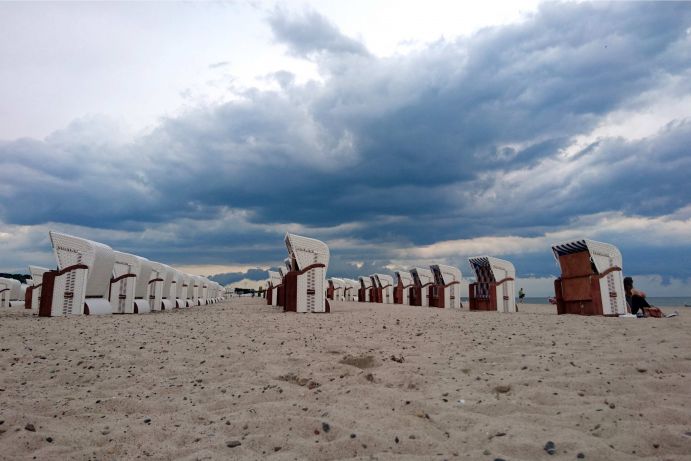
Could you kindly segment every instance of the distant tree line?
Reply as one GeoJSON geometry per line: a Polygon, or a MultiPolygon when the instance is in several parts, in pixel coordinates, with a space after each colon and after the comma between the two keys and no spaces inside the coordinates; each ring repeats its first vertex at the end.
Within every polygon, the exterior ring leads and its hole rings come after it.
{"type": "Polygon", "coordinates": [[[0,277],[4,278],[13,279],[20,281],[22,284],[26,284],[28,280],[32,277],[28,274],[14,274],[0,273],[0,277]]]}
{"type": "Polygon", "coordinates": [[[255,295],[262,296],[264,292],[264,288],[260,286],[258,290],[257,290],[250,288],[240,288],[236,287],[234,290],[234,293],[239,296],[251,294],[253,298],[255,295]]]}

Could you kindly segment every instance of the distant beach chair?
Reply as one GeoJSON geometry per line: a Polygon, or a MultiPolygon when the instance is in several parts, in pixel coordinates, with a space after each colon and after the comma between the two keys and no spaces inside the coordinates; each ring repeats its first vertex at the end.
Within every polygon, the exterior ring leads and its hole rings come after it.
{"type": "Polygon", "coordinates": [[[395,271],[395,284],[393,292],[393,304],[410,305],[410,300],[409,295],[410,290],[414,285],[413,277],[409,271],[395,271]]]}
{"type": "Polygon", "coordinates": [[[285,242],[291,261],[291,271],[286,274],[284,281],[286,295],[284,311],[321,313],[330,311],[330,306],[325,296],[325,283],[330,254],[328,247],[325,243],[318,240],[293,234],[287,233],[285,237],[285,242]]]}
{"type": "Polygon", "coordinates": [[[338,278],[330,278],[327,280],[328,286],[326,291],[327,297],[329,300],[344,301],[345,280],[338,278]]]}
{"type": "Polygon", "coordinates": [[[112,314],[112,307],[108,298],[110,285],[115,257],[115,253],[109,246],[89,240],[49,230],[49,234],[58,265],[58,269],[45,272],[42,277],[41,296],[39,307],[39,316],[86,315],[112,314]]]}
{"type": "Polygon", "coordinates": [[[339,301],[345,301],[345,293],[346,283],[344,279],[340,278],[333,278],[334,288],[334,300],[339,301]]]}
{"type": "Polygon", "coordinates": [[[26,284],[20,282],[20,286],[18,298],[14,300],[11,300],[10,303],[11,307],[21,307],[26,309],[25,299],[27,290],[28,290],[29,286],[26,284]]]}
{"type": "Polygon", "coordinates": [[[370,294],[369,299],[370,297],[370,302],[375,303],[382,303],[382,288],[375,274],[369,276],[371,281],[370,294]]]}
{"type": "Polygon", "coordinates": [[[278,267],[278,271],[281,278],[281,282],[278,286],[276,291],[277,295],[276,306],[281,307],[285,307],[285,275],[288,271],[286,269],[278,267]]]}
{"type": "Polygon", "coordinates": [[[430,268],[434,277],[434,283],[429,288],[429,303],[431,307],[444,308],[456,308],[460,309],[461,305],[460,294],[461,271],[456,267],[445,265],[432,265],[430,268]]]}
{"type": "Polygon", "coordinates": [[[469,310],[474,311],[481,310],[485,311],[516,312],[515,291],[515,269],[512,263],[508,261],[488,256],[478,256],[469,258],[470,265],[476,276],[476,282],[469,285],[469,310]]]}
{"type": "Polygon", "coordinates": [[[25,292],[25,309],[30,309],[34,314],[38,314],[40,302],[43,274],[50,269],[31,265],[29,267],[29,271],[32,278],[32,282],[25,292]]]}
{"type": "Polygon", "coordinates": [[[186,307],[188,308],[193,306],[193,295],[194,287],[193,276],[185,273],[181,273],[183,293],[181,299],[182,303],[182,307],[186,307]]]}
{"type": "Polygon", "coordinates": [[[21,296],[21,284],[18,280],[7,278],[0,278],[0,307],[17,307],[17,302],[21,296]]]}
{"type": "Polygon", "coordinates": [[[367,276],[360,276],[358,278],[360,285],[358,292],[358,302],[370,302],[372,283],[371,278],[367,276]]]}
{"type": "Polygon", "coordinates": [[[149,293],[148,291],[153,265],[152,261],[145,258],[134,255],[131,255],[138,259],[138,271],[134,280],[135,289],[134,287],[133,313],[147,313],[152,311],[148,297],[149,293]]]}
{"type": "Polygon", "coordinates": [[[389,275],[385,274],[381,274],[377,273],[375,276],[379,285],[381,296],[380,302],[384,304],[393,304],[393,277],[389,275]]]}
{"type": "Polygon", "coordinates": [[[162,310],[171,310],[176,307],[177,289],[177,285],[176,270],[167,265],[163,264],[163,270],[162,275],[163,281],[160,306],[162,310]]]}
{"type": "Polygon", "coordinates": [[[214,304],[220,302],[219,290],[218,289],[219,285],[217,282],[206,279],[207,291],[207,300],[210,304],[214,304]]]}
{"type": "Polygon", "coordinates": [[[187,307],[187,284],[185,280],[185,274],[174,268],[174,276],[176,293],[175,296],[175,308],[183,308],[187,307]]]}
{"type": "Polygon", "coordinates": [[[137,283],[137,279],[140,269],[140,258],[131,254],[115,251],[115,260],[110,288],[110,300],[113,314],[132,314],[138,312],[135,305],[135,291],[137,283]]]}
{"type": "Polygon", "coordinates": [[[561,277],[555,280],[555,293],[558,314],[600,315],[611,316],[623,315],[627,313],[622,272],[622,255],[616,246],[609,244],[586,239],[560,243],[552,246],[554,256],[561,270],[561,277]]]}
{"type": "Polygon", "coordinates": [[[145,298],[148,301],[151,311],[158,311],[162,310],[163,287],[165,282],[166,270],[164,265],[158,262],[150,261],[151,269],[148,282],[147,283],[145,298]]]}
{"type": "Polygon", "coordinates": [[[194,275],[192,277],[193,288],[192,295],[192,306],[199,306],[203,305],[202,301],[203,281],[203,277],[194,275]]]}
{"type": "Polygon", "coordinates": [[[278,306],[278,290],[282,283],[282,278],[280,273],[275,271],[268,271],[269,277],[268,285],[267,290],[267,305],[270,305],[274,307],[278,306]]]}
{"type": "Polygon", "coordinates": [[[344,300],[350,302],[357,301],[357,295],[359,287],[359,283],[354,279],[344,279],[344,300]]]}
{"type": "Polygon", "coordinates": [[[431,270],[427,268],[415,267],[410,272],[413,278],[413,286],[410,290],[410,305],[413,306],[429,307],[429,291],[428,287],[434,283],[434,277],[431,270]]]}
{"type": "Polygon", "coordinates": [[[332,278],[328,278],[327,281],[326,295],[327,299],[332,300],[334,300],[335,288],[335,286],[332,278]]]}
{"type": "Polygon", "coordinates": [[[0,308],[5,308],[9,307],[10,290],[10,286],[9,279],[4,278],[0,276],[0,308]]]}

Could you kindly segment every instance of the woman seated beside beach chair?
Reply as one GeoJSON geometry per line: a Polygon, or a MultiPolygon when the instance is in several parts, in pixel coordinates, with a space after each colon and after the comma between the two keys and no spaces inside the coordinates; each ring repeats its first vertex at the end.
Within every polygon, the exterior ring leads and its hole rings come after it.
{"type": "Polygon", "coordinates": [[[663,316],[662,312],[659,308],[651,306],[646,299],[646,295],[643,291],[635,289],[633,286],[633,282],[632,277],[625,277],[623,281],[624,285],[626,301],[631,314],[641,317],[654,317],[658,318],[663,316]]]}

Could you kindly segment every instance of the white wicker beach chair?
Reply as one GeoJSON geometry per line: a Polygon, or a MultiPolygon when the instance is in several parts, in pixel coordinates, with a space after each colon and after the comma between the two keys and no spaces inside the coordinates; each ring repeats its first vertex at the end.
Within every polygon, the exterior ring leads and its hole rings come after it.
{"type": "Polygon", "coordinates": [[[282,278],[280,273],[275,271],[268,271],[269,277],[267,296],[267,304],[275,307],[278,306],[278,290],[282,283],[282,278]]]}
{"type": "Polygon", "coordinates": [[[375,274],[371,274],[369,277],[371,281],[370,296],[369,295],[370,302],[377,303],[382,303],[382,288],[375,274]]]}
{"type": "Polygon", "coordinates": [[[187,301],[188,297],[189,281],[187,275],[179,271],[176,272],[177,288],[176,307],[181,308],[188,307],[187,301]]]}
{"type": "Polygon", "coordinates": [[[378,283],[381,290],[381,302],[385,304],[393,304],[393,277],[389,275],[385,274],[375,274],[378,283]]]}
{"type": "Polygon", "coordinates": [[[140,261],[138,257],[131,254],[115,251],[115,262],[113,268],[113,272],[110,289],[110,300],[113,314],[128,314],[137,313],[134,301],[137,282],[137,276],[140,270],[140,261]]]}
{"type": "Polygon", "coordinates": [[[45,272],[42,280],[41,301],[39,307],[39,316],[56,316],[77,314],[98,315],[112,313],[112,308],[108,298],[115,256],[114,252],[109,246],[96,242],[66,234],[50,231],[49,234],[58,266],[58,270],[45,272]]]}
{"type": "Polygon", "coordinates": [[[344,284],[343,293],[344,301],[350,302],[357,301],[357,294],[359,285],[357,281],[347,278],[343,279],[344,284]]]}
{"type": "Polygon", "coordinates": [[[555,288],[558,314],[569,313],[573,314],[614,316],[626,314],[627,308],[623,283],[622,266],[622,255],[616,246],[606,243],[585,239],[560,243],[552,246],[554,256],[561,269],[561,277],[555,281],[555,288]]]}
{"type": "Polygon", "coordinates": [[[199,297],[198,302],[201,306],[209,304],[216,302],[213,300],[209,301],[209,287],[210,281],[205,277],[201,277],[200,280],[201,285],[199,289],[199,297]]]}
{"type": "Polygon", "coordinates": [[[31,309],[32,313],[37,314],[39,309],[43,276],[45,272],[49,271],[49,269],[41,267],[30,265],[29,269],[32,279],[31,285],[27,289],[25,296],[25,309],[31,309]]]}
{"type": "Polygon", "coordinates": [[[203,282],[202,281],[200,276],[196,275],[191,275],[190,278],[191,293],[189,293],[188,298],[190,301],[190,307],[199,306],[200,304],[200,295],[203,282]]]}
{"type": "Polygon", "coordinates": [[[285,237],[285,242],[291,261],[291,266],[295,269],[286,274],[284,281],[286,293],[284,310],[289,311],[322,313],[330,311],[330,306],[324,295],[326,274],[330,255],[328,247],[324,242],[314,239],[287,233],[285,237]]]}
{"type": "Polygon", "coordinates": [[[410,292],[410,304],[416,306],[429,307],[429,288],[434,282],[434,277],[430,269],[417,267],[410,271],[413,278],[414,284],[410,292]]]}
{"type": "Polygon", "coordinates": [[[0,278],[0,306],[5,307],[17,307],[17,302],[20,298],[21,294],[21,284],[18,280],[7,278],[0,278]]]}
{"type": "Polygon", "coordinates": [[[10,287],[9,283],[9,279],[4,278],[0,277],[0,308],[5,308],[9,307],[10,287]]]}
{"type": "Polygon", "coordinates": [[[501,312],[516,312],[515,293],[515,267],[508,261],[488,256],[469,257],[470,264],[476,276],[476,282],[469,285],[469,310],[495,310],[501,312]]]}
{"type": "Polygon", "coordinates": [[[30,287],[26,284],[20,283],[20,287],[19,291],[18,298],[14,300],[11,300],[10,303],[11,307],[19,307],[26,308],[26,305],[25,300],[27,289],[30,287]]]}
{"type": "Polygon", "coordinates": [[[461,308],[460,293],[461,271],[456,267],[445,265],[433,265],[429,267],[434,275],[435,283],[429,288],[430,306],[441,308],[461,308]]]}
{"type": "Polygon", "coordinates": [[[414,281],[412,275],[409,271],[396,271],[395,274],[394,301],[395,304],[410,305],[410,289],[414,287],[414,281]]]}
{"type": "Polygon", "coordinates": [[[151,279],[151,274],[153,266],[153,262],[145,258],[133,255],[138,261],[138,271],[135,280],[134,300],[133,301],[135,313],[147,313],[152,311],[151,304],[148,298],[149,294],[149,283],[151,279]]]}
{"type": "Polygon", "coordinates": [[[163,290],[164,286],[166,273],[167,271],[164,265],[158,262],[150,261],[151,269],[148,283],[147,284],[145,299],[148,300],[151,311],[160,311],[162,307],[163,290]]]}
{"type": "Polygon", "coordinates": [[[177,289],[177,285],[176,270],[167,265],[163,264],[163,279],[161,303],[160,304],[162,310],[171,310],[176,307],[177,289]]]}
{"type": "Polygon", "coordinates": [[[9,307],[24,307],[24,300],[22,296],[22,285],[20,281],[14,279],[8,278],[4,278],[4,284],[5,288],[0,288],[0,290],[5,290],[4,293],[6,296],[5,306],[9,307]]]}
{"type": "Polygon", "coordinates": [[[345,292],[346,284],[344,279],[340,278],[333,278],[334,288],[334,300],[339,301],[345,301],[345,292]]]}
{"type": "Polygon", "coordinates": [[[358,279],[359,283],[358,296],[358,302],[370,302],[371,291],[372,283],[370,276],[359,276],[358,279]]]}

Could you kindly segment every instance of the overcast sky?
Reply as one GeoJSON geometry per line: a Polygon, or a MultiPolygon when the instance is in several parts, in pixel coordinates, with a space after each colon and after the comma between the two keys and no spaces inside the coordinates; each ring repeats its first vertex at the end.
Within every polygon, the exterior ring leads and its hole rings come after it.
{"type": "Polygon", "coordinates": [[[232,273],[231,278],[262,278],[285,257],[283,233],[291,231],[325,240],[333,251],[329,275],[352,276],[436,262],[452,263],[468,273],[467,256],[488,254],[512,260],[529,294],[547,295],[558,272],[549,244],[584,237],[614,243],[624,253],[624,271],[655,295],[691,296],[691,3],[590,3],[486,2],[473,8],[456,1],[362,1],[179,3],[0,3],[0,271],[26,271],[26,264],[54,265],[46,230],[56,228],[200,274],[232,273]]]}

